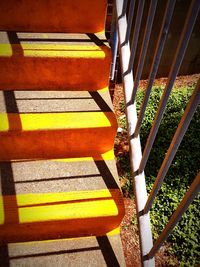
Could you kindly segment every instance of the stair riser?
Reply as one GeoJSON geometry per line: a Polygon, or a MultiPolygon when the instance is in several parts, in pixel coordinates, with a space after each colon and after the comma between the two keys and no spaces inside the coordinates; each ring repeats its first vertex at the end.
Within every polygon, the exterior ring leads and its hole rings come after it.
{"type": "Polygon", "coordinates": [[[50,58],[24,57],[16,59],[17,58],[6,58],[0,57],[0,90],[15,90],[19,89],[24,90],[34,89],[45,90],[60,90],[58,89],[67,90],[88,90],[92,91],[104,88],[107,86],[109,78],[110,64],[110,53],[108,52],[105,58],[100,59],[96,58],[50,58]]]}
{"type": "Polygon", "coordinates": [[[54,158],[72,157],[89,156],[93,154],[103,153],[111,149],[112,149],[114,141],[116,131],[115,127],[101,127],[103,128],[81,129],[64,130],[46,131],[36,131],[18,132],[12,131],[4,133],[2,131],[0,134],[0,161],[15,159],[54,158]]]}
{"type": "Polygon", "coordinates": [[[84,219],[86,220],[81,219],[77,219],[65,221],[61,222],[61,221],[55,222],[57,221],[50,222],[31,224],[27,224],[15,226],[11,225],[0,227],[0,246],[7,243],[22,242],[32,241],[47,240],[63,238],[68,238],[88,236],[101,236],[119,226],[124,214],[121,214],[117,216],[111,216],[94,218],[84,219]],[[108,225],[108,220],[110,222],[108,225]]]}
{"type": "Polygon", "coordinates": [[[3,30],[42,32],[72,32],[83,33],[87,32],[89,33],[103,31],[104,29],[106,9],[106,0],[95,1],[93,0],[56,0],[42,0],[38,1],[26,0],[22,0],[18,1],[14,0],[0,0],[0,29],[3,30]]]}

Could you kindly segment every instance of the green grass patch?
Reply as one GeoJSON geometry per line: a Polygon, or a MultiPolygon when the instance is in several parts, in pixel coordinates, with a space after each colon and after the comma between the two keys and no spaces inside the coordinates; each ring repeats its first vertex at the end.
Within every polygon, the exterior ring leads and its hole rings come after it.
{"type": "MultiPolygon", "coordinates": [[[[154,202],[151,212],[151,220],[154,239],[160,234],[173,212],[176,208],[195,177],[200,168],[200,105],[198,107],[176,155],[165,178],[164,182],[161,189],[154,202]]],[[[165,114],[162,120],[158,133],[145,170],[148,193],[152,187],[153,183],[167,151],[178,124],[184,112],[187,103],[193,91],[194,87],[179,88],[172,91],[167,105],[165,114]]],[[[200,194],[193,202],[173,231],[168,240],[172,245],[168,253],[175,254],[178,258],[181,266],[197,266],[200,262],[199,232],[200,226],[200,194]]],[[[163,88],[153,88],[148,104],[142,126],[140,136],[143,150],[150,131],[159,102],[163,92],[163,88]]],[[[123,164],[122,168],[125,168],[127,174],[130,178],[129,158],[127,155],[125,159],[120,159],[123,164]]],[[[137,112],[142,102],[144,94],[144,90],[139,90],[137,96],[137,112]]],[[[120,125],[125,128],[126,124],[123,120],[120,125]]],[[[122,110],[124,110],[124,103],[121,103],[122,110]]]]}

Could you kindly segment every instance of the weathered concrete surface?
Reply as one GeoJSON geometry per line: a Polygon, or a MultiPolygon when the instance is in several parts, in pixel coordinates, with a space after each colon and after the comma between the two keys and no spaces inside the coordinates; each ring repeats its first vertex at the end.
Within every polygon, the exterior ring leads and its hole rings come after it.
{"type": "Polygon", "coordinates": [[[53,33],[29,33],[7,32],[0,32],[0,90],[32,90],[36,89],[41,90],[88,90],[93,91],[107,87],[109,78],[111,58],[111,52],[105,41],[105,34],[75,34],[53,33]]]}
{"type": "Polygon", "coordinates": [[[66,92],[16,91],[5,91],[0,93],[0,160],[50,158],[88,156],[100,153],[100,154],[112,149],[116,132],[117,125],[115,116],[113,112],[108,89],[95,92],[66,92]]]}
{"type": "Polygon", "coordinates": [[[4,0],[0,0],[0,30],[21,31],[42,32],[99,32],[104,30],[105,19],[107,2],[106,0],[100,0],[96,1],[92,0],[43,0],[38,1],[26,0],[10,0],[8,1],[4,0]]]}
{"type": "Polygon", "coordinates": [[[124,267],[125,266],[123,251],[119,234],[115,231],[117,233],[109,234],[104,236],[98,237],[91,237],[72,239],[68,239],[36,242],[32,242],[13,244],[8,244],[8,246],[4,246],[0,247],[0,262],[1,266],[8,267],[21,267],[25,266],[34,267],[52,267],[56,266],[63,267],[81,267],[85,266],[89,267],[118,266],[124,267]]]}

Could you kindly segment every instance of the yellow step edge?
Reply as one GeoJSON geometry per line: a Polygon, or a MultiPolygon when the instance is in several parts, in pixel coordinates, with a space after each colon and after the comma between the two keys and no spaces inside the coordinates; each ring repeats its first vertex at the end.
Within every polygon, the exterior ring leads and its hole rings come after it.
{"type": "Polygon", "coordinates": [[[100,155],[99,154],[95,155],[92,157],[84,157],[70,158],[58,159],[54,159],[51,161],[66,162],[75,162],[86,161],[103,160],[107,161],[108,160],[114,160],[115,158],[113,149],[111,150],[110,150],[100,155]]]}
{"type": "Polygon", "coordinates": [[[19,223],[28,223],[49,221],[62,220],[84,218],[93,218],[111,216],[117,216],[119,213],[116,201],[120,196],[120,189],[113,189],[111,190],[105,189],[103,190],[84,191],[66,192],[61,193],[27,194],[21,194],[14,196],[0,196],[0,223],[2,226],[5,222],[5,218],[7,218],[7,222],[12,223],[12,218],[10,222],[8,214],[17,213],[19,218],[19,223]]]}
{"type": "Polygon", "coordinates": [[[104,45],[100,46],[94,45],[78,45],[56,44],[26,44],[23,43],[19,44],[0,44],[0,57],[11,57],[16,55],[19,57],[23,56],[32,57],[30,56],[36,57],[34,56],[43,57],[61,57],[68,58],[66,57],[75,58],[98,58],[102,59],[106,57],[107,54],[110,54],[110,48],[104,45]]]}
{"type": "MultiPolygon", "coordinates": [[[[108,151],[102,154],[96,154],[90,157],[83,157],[69,158],[53,159],[49,159],[50,161],[61,162],[76,162],[87,161],[102,160],[106,160],[104,161],[110,160],[114,160],[115,158],[113,149],[108,151]]],[[[10,160],[10,162],[16,163],[22,161],[20,160],[10,160]]],[[[28,162],[32,160],[28,159],[23,159],[23,162],[26,161],[28,162]]],[[[41,162],[44,159],[40,159],[41,162]]]]}
{"type": "Polygon", "coordinates": [[[112,216],[118,216],[118,209],[114,201],[115,200],[99,200],[97,201],[92,201],[69,204],[52,205],[27,208],[19,208],[19,222],[22,223],[38,222],[47,221],[62,220],[84,218],[94,218],[112,216]]]}
{"type": "Polygon", "coordinates": [[[18,207],[19,206],[26,206],[40,204],[46,204],[59,202],[64,201],[64,202],[78,200],[85,200],[97,198],[109,198],[112,196],[110,191],[107,189],[103,189],[105,190],[84,191],[73,191],[69,192],[53,193],[32,194],[24,194],[16,195],[16,199],[18,207]]]}
{"type": "Polygon", "coordinates": [[[62,129],[75,129],[86,128],[107,127],[111,127],[111,122],[107,117],[111,116],[110,112],[76,112],[70,113],[47,113],[25,114],[4,113],[0,113],[0,132],[6,132],[10,130],[14,130],[33,131],[51,129],[51,130],[62,129]]]}

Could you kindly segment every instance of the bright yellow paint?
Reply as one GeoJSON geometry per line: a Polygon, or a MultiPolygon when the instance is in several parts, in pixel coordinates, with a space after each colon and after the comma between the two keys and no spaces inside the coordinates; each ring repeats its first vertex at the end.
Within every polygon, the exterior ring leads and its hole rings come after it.
{"type": "MultiPolygon", "coordinates": [[[[74,162],[87,161],[102,160],[102,159],[106,161],[107,160],[113,160],[115,159],[114,152],[113,150],[110,150],[108,151],[103,154],[95,155],[92,157],[83,157],[71,158],[55,159],[48,159],[52,161],[65,162],[74,162]]],[[[20,162],[21,160],[11,160],[11,162],[20,162]]],[[[26,160],[22,160],[24,161],[30,161],[32,160],[24,159],[26,160]]]]}
{"type": "Polygon", "coordinates": [[[94,218],[110,216],[118,216],[118,209],[113,199],[109,200],[105,200],[91,201],[89,200],[85,202],[72,203],[68,204],[51,205],[45,206],[40,206],[23,208],[19,208],[19,222],[22,223],[39,222],[57,220],[77,219],[80,218],[94,218]]]}
{"type": "Polygon", "coordinates": [[[107,87],[106,87],[98,90],[96,91],[100,93],[106,92],[110,89],[107,87]]]}
{"type": "Polygon", "coordinates": [[[106,234],[107,236],[111,236],[120,234],[120,228],[118,227],[114,229],[106,234]]]}
{"type": "Polygon", "coordinates": [[[9,115],[5,113],[0,113],[0,131],[4,132],[9,130],[9,120],[14,121],[20,121],[21,125],[15,124],[12,125],[12,130],[16,130],[33,131],[51,129],[51,130],[62,129],[72,129],[87,128],[106,127],[110,127],[111,125],[110,121],[106,116],[104,112],[76,112],[70,113],[52,113],[20,114],[15,114],[9,113],[9,115]]]}
{"type": "Polygon", "coordinates": [[[10,44],[0,44],[0,57],[8,57],[12,56],[13,53],[12,48],[10,44]]]}
{"type": "Polygon", "coordinates": [[[1,195],[0,198],[0,224],[1,226],[4,222],[4,212],[3,199],[1,195]]]}
{"type": "Polygon", "coordinates": [[[15,196],[16,200],[11,197],[13,196],[5,196],[7,197],[0,196],[0,225],[4,224],[4,210],[3,201],[7,201],[12,209],[12,201],[17,201],[18,210],[20,223],[31,222],[39,222],[53,220],[60,220],[82,218],[98,217],[107,216],[118,216],[118,209],[116,204],[111,195],[114,194],[116,195],[121,193],[117,190],[112,190],[112,193],[107,189],[101,189],[103,190],[83,191],[66,192],[58,193],[28,194],[20,194],[15,196]]]}
{"type": "Polygon", "coordinates": [[[99,155],[94,155],[94,157],[89,157],[73,158],[58,159],[54,159],[53,161],[66,162],[74,162],[87,161],[102,160],[102,159],[106,161],[107,160],[113,160],[115,158],[113,149],[108,151],[103,154],[99,155]]]}
{"type": "Polygon", "coordinates": [[[0,131],[8,131],[9,129],[9,123],[8,118],[6,113],[0,113],[0,131]]]}
{"type": "Polygon", "coordinates": [[[55,44],[27,44],[21,43],[20,45],[16,44],[11,45],[9,44],[0,44],[0,56],[5,57],[7,57],[14,56],[16,52],[19,56],[35,57],[52,57],[75,58],[105,58],[106,54],[106,50],[109,53],[110,48],[106,47],[107,46],[77,45],[55,44]]]}
{"type": "Polygon", "coordinates": [[[27,206],[31,205],[51,203],[72,201],[77,200],[87,200],[95,198],[106,198],[111,197],[111,192],[107,189],[103,189],[105,190],[84,191],[76,191],[57,193],[53,193],[33,194],[23,194],[17,195],[17,203],[19,207],[22,206],[27,206]]]}

